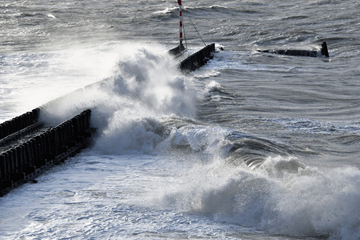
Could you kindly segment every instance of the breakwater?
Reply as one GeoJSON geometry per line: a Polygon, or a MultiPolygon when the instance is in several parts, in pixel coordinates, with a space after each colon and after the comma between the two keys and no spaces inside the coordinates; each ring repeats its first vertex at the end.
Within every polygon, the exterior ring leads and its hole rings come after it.
{"type": "MultiPolygon", "coordinates": [[[[56,126],[46,126],[40,121],[41,109],[49,107],[56,108],[63,96],[48,103],[43,106],[32,110],[10,120],[0,124],[0,196],[4,195],[13,189],[27,182],[32,181],[43,172],[56,164],[62,162],[67,158],[73,156],[88,145],[95,130],[90,127],[91,110],[86,110],[68,120],[61,123],[56,126]]],[[[215,51],[215,44],[210,44],[188,57],[179,64],[180,70],[192,71],[204,65],[208,60],[212,58],[215,51]]],[[[84,89],[80,89],[67,95],[67,97],[85,90],[84,89]]]]}
{"type": "Polygon", "coordinates": [[[282,49],[284,50],[258,50],[258,52],[265,53],[269,53],[283,55],[295,56],[306,57],[325,57],[329,58],[329,54],[327,44],[326,42],[323,42],[321,46],[321,47],[320,51],[302,50],[282,49]]]}
{"type": "Polygon", "coordinates": [[[36,108],[31,111],[28,112],[12,119],[1,124],[0,125],[0,146],[6,142],[6,141],[11,139],[20,134],[26,134],[27,132],[32,131],[37,128],[42,124],[38,122],[40,112],[40,108],[36,108]]]}
{"type": "Polygon", "coordinates": [[[179,56],[181,54],[185,51],[185,48],[183,44],[180,44],[180,45],[168,51],[168,53],[175,56],[179,56]]]}
{"type": "Polygon", "coordinates": [[[53,127],[44,127],[43,123],[39,121],[40,107],[29,112],[5,122],[0,125],[0,151],[0,197],[17,187],[27,182],[32,181],[40,174],[47,169],[58,163],[62,162],[67,158],[73,156],[90,143],[91,137],[93,131],[90,126],[91,110],[86,110],[77,115],[72,118],[53,127]]]}
{"type": "Polygon", "coordinates": [[[213,43],[208,45],[200,50],[189,56],[187,58],[180,62],[179,67],[181,70],[188,71],[193,71],[203,66],[209,60],[213,57],[213,53],[215,52],[215,43],[213,43]]]}

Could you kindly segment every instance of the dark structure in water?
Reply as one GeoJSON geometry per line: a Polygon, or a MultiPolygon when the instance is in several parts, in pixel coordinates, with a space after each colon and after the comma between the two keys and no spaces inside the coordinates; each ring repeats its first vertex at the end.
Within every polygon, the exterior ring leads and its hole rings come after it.
{"type": "MultiPolygon", "coordinates": [[[[215,43],[209,44],[211,45],[206,45],[204,41],[203,40],[205,47],[189,56],[185,59],[180,62],[179,67],[181,70],[188,71],[193,71],[207,63],[207,61],[213,57],[213,53],[215,52],[215,43]]],[[[169,54],[174,55],[177,57],[181,56],[182,54],[186,49],[182,42],[183,42],[183,30],[182,7],[181,0],[178,0],[180,17],[180,44],[176,47],[168,51],[169,54]]],[[[201,37],[199,33],[200,39],[201,37]]],[[[195,29],[197,32],[196,28],[195,29]]]]}
{"type": "Polygon", "coordinates": [[[213,43],[208,45],[200,50],[189,56],[180,63],[179,66],[180,69],[186,71],[193,71],[199,68],[205,64],[206,64],[209,59],[213,58],[213,55],[215,51],[215,43],[213,43]]]}
{"type": "MultiPolygon", "coordinates": [[[[257,50],[260,52],[278,54],[282,55],[299,56],[318,57],[318,51],[300,50],[292,50],[289,49],[285,50],[257,50]]],[[[322,47],[320,52],[322,56],[329,57],[328,49],[327,46],[326,42],[323,42],[322,47]]]]}
{"type": "Polygon", "coordinates": [[[13,189],[27,182],[36,182],[35,178],[45,171],[53,166],[62,162],[67,158],[73,156],[89,145],[93,131],[90,127],[91,110],[89,109],[82,112],[70,119],[56,126],[50,127],[45,127],[43,123],[39,120],[40,107],[33,110],[13,119],[0,124],[0,197],[11,191],[13,189]]]}
{"type": "Polygon", "coordinates": [[[168,54],[174,55],[176,56],[181,54],[185,49],[184,45],[181,43],[180,45],[168,51],[170,53],[168,54]]]}

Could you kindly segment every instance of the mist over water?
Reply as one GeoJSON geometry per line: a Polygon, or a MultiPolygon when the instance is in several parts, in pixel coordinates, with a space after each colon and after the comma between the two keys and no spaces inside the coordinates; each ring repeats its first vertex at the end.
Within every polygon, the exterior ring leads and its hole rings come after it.
{"type": "Polygon", "coordinates": [[[108,1],[64,2],[33,0],[25,2],[0,2],[0,35],[3,40],[0,46],[0,120],[4,121],[36,107],[42,106],[41,119],[49,126],[55,125],[88,108],[92,110],[91,126],[97,129],[97,135],[91,148],[40,176],[37,184],[26,184],[0,199],[0,239],[91,239],[200,239],[356,239],[360,237],[359,227],[360,179],[358,146],[360,142],[359,105],[358,37],[359,3],[352,1],[295,1],[287,3],[280,1],[183,1],[188,50],[186,56],[203,45],[189,20],[190,16],[206,43],[215,42],[218,50],[206,66],[192,73],[182,73],[177,67],[179,60],[167,54],[167,50],[178,44],[178,9],[176,1],[108,1]],[[330,58],[307,58],[258,53],[257,49],[297,49],[318,50],[324,40],[328,43],[330,58]]]}

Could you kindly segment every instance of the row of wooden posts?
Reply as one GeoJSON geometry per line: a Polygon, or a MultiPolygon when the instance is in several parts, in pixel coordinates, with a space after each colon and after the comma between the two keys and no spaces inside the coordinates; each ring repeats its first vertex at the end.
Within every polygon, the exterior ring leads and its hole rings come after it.
{"type": "Polygon", "coordinates": [[[189,56],[185,59],[179,64],[179,68],[182,70],[189,71],[193,71],[201,67],[206,64],[208,60],[212,58],[215,51],[215,43],[213,43],[208,45],[200,50],[189,56]]]}
{"type": "MultiPolygon", "coordinates": [[[[90,126],[91,110],[86,110],[71,119],[64,122],[54,127],[47,128],[37,132],[29,138],[21,138],[16,144],[12,143],[8,149],[0,154],[0,197],[12,189],[24,183],[32,180],[42,172],[51,166],[66,159],[66,158],[74,155],[87,145],[91,136],[90,126]]],[[[8,124],[9,127],[13,128],[13,124],[8,124]]],[[[10,129],[7,131],[11,132],[14,130],[10,129]]],[[[8,122],[17,121],[18,120],[12,120],[8,122]]]]}

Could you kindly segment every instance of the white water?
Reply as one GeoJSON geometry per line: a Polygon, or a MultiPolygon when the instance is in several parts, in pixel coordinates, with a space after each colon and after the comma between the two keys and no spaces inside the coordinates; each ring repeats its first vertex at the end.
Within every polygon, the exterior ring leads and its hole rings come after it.
{"type": "MultiPolygon", "coordinates": [[[[336,58],[336,54],[347,57],[354,56],[340,49],[331,50],[333,66],[318,59],[260,56],[255,54],[253,44],[275,41],[260,29],[256,39],[244,40],[248,45],[238,52],[238,43],[232,40],[231,50],[220,53],[205,67],[187,76],[176,69],[176,61],[166,54],[168,47],[140,42],[113,41],[64,44],[55,50],[10,51],[1,54],[0,118],[4,121],[78,89],[83,89],[46,106],[41,117],[49,124],[55,124],[87,108],[92,108],[92,126],[98,128],[98,135],[92,148],[56,167],[38,178],[37,184],[26,184],[0,199],[0,239],[233,239],[311,239],[315,238],[344,239],[359,239],[360,190],[357,150],[359,128],[356,97],[357,81],[357,70],[344,68],[347,60],[336,58]],[[244,161],[248,156],[262,160],[260,167],[248,167],[244,161]],[[351,76],[336,76],[340,72],[351,76]],[[234,143],[239,145],[230,153],[234,143]]],[[[209,7],[189,7],[189,11],[200,11],[199,16],[208,16],[207,12],[215,10],[221,21],[222,12],[231,12],[224,19],[235,17],[236,9],[215,6],[209,7]]],[[[219,29],[209,20],[205,27],[221,40],[239,28],[236,22],[219,29]]],[[[151,19],[158,15],[166,20],[175,8],[171,7],[152,10],[151,19]]],[[[132,17],[128,28],[134,29],[138,27],[137,17],[132,17]]],[[[254,8],[269,9],[263,2],[249,4],[254,8]]],[[[267,16],[264,21],[287,22],[278,17],[267,16]]],[[[341,4],[333,1],[312,1],[322,5],[341,4]]],[[[58,12],[49,17],[60,22],[62,13],[58,12]]],[[[292,32],[289,37],[274,44],[282,45],[294,37],[292,32]]],[[[307,46],[313,46],[312,35],[307,46]]],[[[139,7],[131,5],[135,12],[139,7]]],[[[67,28],[72,36],[74,30],[67,28]]],[[[159,36],[165,40],[170,36],[159,36]]]]}

